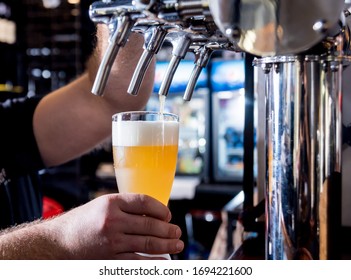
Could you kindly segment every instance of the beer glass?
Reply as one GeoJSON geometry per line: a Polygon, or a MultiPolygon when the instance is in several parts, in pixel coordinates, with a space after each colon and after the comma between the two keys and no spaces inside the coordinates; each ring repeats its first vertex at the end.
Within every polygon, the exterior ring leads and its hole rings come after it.
{"type": "Polygon", "coordinates": [[[178,116],[170,113],[165,113],[146,111],[136,111],[114,114],[112,121],[112,140],[114,167],[117,184],[120,193],[134,193],[145,194],[154,197],[167,206],[169,200],[175,174],[176,168],[178,149],[179,127],[178,116]]]}

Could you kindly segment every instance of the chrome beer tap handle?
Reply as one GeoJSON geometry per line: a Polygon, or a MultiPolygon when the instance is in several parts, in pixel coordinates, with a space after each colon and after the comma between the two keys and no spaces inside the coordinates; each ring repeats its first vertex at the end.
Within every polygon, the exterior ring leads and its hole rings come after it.
{"type": "Polygon", "coordinates": [[[90,6],[89,15],[93,22],[106,24],[108,27],[110,32],[109,43],[98,70],[92,89],[92,93],[102,97],[111,69],[114,61],[120,48],[124,46],[137,19],[145,16],[132,5],[120,5],[115,1],[98,1],[100,2],[95,2],[90,6]]]}
{"type": "Polygon", "coordinates": [[[212,53],[213,53],[213,49],[209,48],[206,44],[205,46],[201,47],[199,51],[195,53],[196,58],[195,61],[195,67],[194,67],[192,72],[188,83],[183,97],[183,100],[188,101],[190,101],[198,79],[202,71],[207,65],[212,53]]]}
{"type": "Polygon", "coordinates": [[[117,17],[116,24],[116,28],[112,32],[110,36],[109,43],[106,51],[104,55],[97,73],[92,89],[92,93],[99,96],[102,96],[112,67],[114,61],[118,53],[120,47],[124,46],[127,40],[133,26],[134,22],[127,16],[117,17]]]}
{"type": "Polygon", "coordinates": [[[177,68],[180,62],[185,56],[188,51],[192,41],[191,35],[186,32],[174,32],[167,35],[166,38],[172,45],[173,47],[172,53],[172,57],[169,64],[159,90],[159,95],[167,96],[173,78],[177,68]]]}
{"type": "Polygon", "coordinates": [[[163,43],[165,37],[166,37],[167,33],[166,29],[162,26],[158,24],[159,25],[152,26],[147,29],[144,34],[145,42],[144,46],[144,50],[139,61],[137,65],[129,86],[127,92],[132,95],[137,95],[138,92],[147,70],[155,54],[157,54],[159,50],[163,43]]]}

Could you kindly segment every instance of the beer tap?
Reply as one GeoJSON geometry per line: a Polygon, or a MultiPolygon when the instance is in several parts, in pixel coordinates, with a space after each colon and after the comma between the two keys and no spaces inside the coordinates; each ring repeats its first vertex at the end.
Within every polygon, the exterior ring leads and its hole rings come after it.
{"type": "Polygon", "coordinates": [[[192,72],[188,83],[183,97],[183,100],[188,101],[190,101],[198,79],[202,71],[202,69],[206,67],[213,51],[214,50],[209,47],[209,45],[204,45],[204,46],[200,48],[196,53],[195,51],[195,65],[192,72]]]}
{"type": "Polygon", "coordinates": [[[195,55],[195,65],[192,72],[188,83],[183,96],[183,101],[190,101],[198,79],[201,74],[202,70],[206,67],[210,59],[213,52],[217,50],[222,50],[239,51],[237,44],[230,43],[227,39],[221,37],[221,33],[216,32],[210,36],[205,37],[199,36],[194,36],[193,34],[193,39],[194,43],[191,47],[195,55]]]}
{"type": "Polygon", "coordinates": [[[89,13],[91,20],[97,23],[103,23],[108,25],[110,32],[109,43],[106,51],[103,57],[94,82],[92,90],[92,93],[99,96],[102,96],[114,61],[118,53],[120,47],[124,46],[135,23],[137,18],[144,16],[136,10],[134,6],[122,6],[110,1],[94,2],[90,7],[89,13]]]}
{"type": "Polygon", "coordinates": [[[129,86],[127,92],[132,95],[137,95],[138,92],[146,72],[155,54],[157,54],[167,34],[166,28],[159,23],[160,22],[155,22],[155,24],[148,28],[144,33],[145,42],[144,46],[144,50],[139,61],[137,65],[129,86]]]}
{"type": "Polygon", "coordinates": [[[169,33],[165,38],[172,44],[173,48],[172,53],[172,57],[169,64],[159,90],[159,95],[163,96],[167,96],[173,78],[176,70],[180,62],[185,56],[188,51],[192,41],[191,35],[187,32],[182,31],[178,32],[169,33]]]}

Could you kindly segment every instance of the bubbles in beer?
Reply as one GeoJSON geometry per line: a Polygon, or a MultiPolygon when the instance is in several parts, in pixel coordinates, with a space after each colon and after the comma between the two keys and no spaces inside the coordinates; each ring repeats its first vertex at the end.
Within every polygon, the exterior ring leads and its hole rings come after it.
{"type": "Polygon", "coordinates": [[[113,146],[138,146],[142,145],[146,146],[165,145],[177,145],[178,141],[179,133],[179,123],[175,121],[162,121],[159,120],[155,121],[128,121],[112,122],[112,138],[113,146]]]}

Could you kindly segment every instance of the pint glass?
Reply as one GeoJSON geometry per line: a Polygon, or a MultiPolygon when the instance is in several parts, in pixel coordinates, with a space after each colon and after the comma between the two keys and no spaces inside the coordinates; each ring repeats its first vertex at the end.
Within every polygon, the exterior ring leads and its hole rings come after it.
{"type": "Polygon", "coordinates": [[[129,192],[149,195],[157,199],[167,206],[176,170],[178,149],[179,127],[178,116],[173,114],[146,111],[117,113],[113,116],[112,129],[112,137],[114,168],[119,192],[124,193],[129,192]]]}

